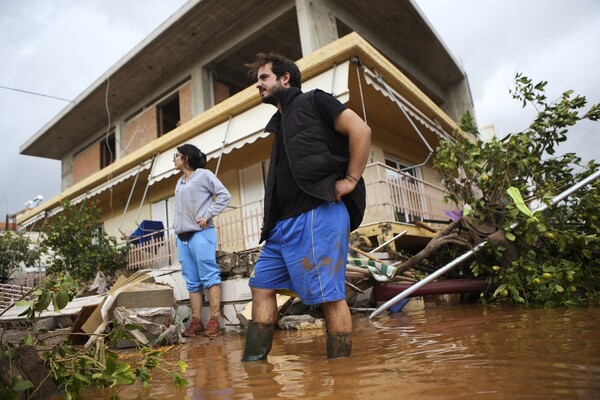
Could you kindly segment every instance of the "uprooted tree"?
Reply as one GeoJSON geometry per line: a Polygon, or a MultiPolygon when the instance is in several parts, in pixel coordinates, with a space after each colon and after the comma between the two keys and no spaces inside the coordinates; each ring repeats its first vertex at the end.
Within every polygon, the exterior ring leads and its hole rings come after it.
{"type": "Polygon", "coordinates": [[[492,298],[504,298],[529,305],[573,305],[600,300],[600,180],[595,181],[543,212],[531,213],[531,208],[544,203],[548,204],[552,198],[596,171],[599,165],[592,160],[585,165],[575,153],[556,155],[556,149],[560,143],[566,141],[569,129],[582,120],[596,121],[600,116],[600,104],[593,105],[585,112],[586,98],[567,90],[556,101],[548,101],[545,93],[546,81],[535,84],[527,77],[517,73],[513,98],[521,102],[523,107],[530,105],[536,108],[537,116],[526,130],[487,142],[466,139],[461,130],[478,137],[479,133],[471,116],[467,114],[460,120],[460,129],[453,133],[454,141],[443,141],[438,148],[434,164],[448,193],[447,199],[463,207],[463,214],[433,239],[423,251],[401,265],[400,270],[404,270],[440,251],[449,243],[468,248],[484,241],[488,242],[472,261],[470,268],[475,276],[484,277],[496,289],[488,294],[492,298]]]}

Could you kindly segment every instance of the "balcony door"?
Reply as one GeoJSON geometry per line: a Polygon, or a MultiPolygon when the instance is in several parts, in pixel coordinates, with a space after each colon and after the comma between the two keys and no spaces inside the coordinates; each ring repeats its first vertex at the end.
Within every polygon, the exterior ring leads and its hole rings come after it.
{"type": "Polygon", "coordinates": [[[171,229],[174,220],[175,208],[175,198],[174,196],[167,199],[151,204],[151,216],[152,220],[157,221],[162,221],[165,229],[171,229]]]}

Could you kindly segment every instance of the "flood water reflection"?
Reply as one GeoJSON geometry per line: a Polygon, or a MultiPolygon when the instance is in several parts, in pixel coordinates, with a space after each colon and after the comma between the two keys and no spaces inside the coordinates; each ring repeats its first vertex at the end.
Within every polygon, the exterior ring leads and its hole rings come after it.
{"type": "Polygon", "coordinates": [[[266,362],[241,363],[244,340],[242,335],[233,334],[214,339],[194,338],[167,351],[166,358],[174,362],[182,358],[189,366],[185,374],[190,386],[178,392],[167,374],[156,374],[149,388],[127,387],[120,393],[122,399],[290,399],[473,399],[600,399],[600,308],[562,309],[522,309],[508,305],[452,305],[417,311],[381,315],[370,321],[366,314],[354,314],[353,353],[351,358],[327,360],[325,356],[325,331],[276,331],[272,350],[266,362]]]}

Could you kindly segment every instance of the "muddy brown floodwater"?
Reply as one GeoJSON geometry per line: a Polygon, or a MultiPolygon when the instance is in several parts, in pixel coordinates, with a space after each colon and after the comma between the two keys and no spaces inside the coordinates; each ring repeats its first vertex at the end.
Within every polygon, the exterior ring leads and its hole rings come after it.
{"type": "Polygon", "coordinates": [[[300,331],[276,331],[272,350],[266,362],[241,363],[244,340],[243,335],[231,334],[215,339],[195,338],[169,349],[165,358],[176,363],[180,358],[190,365],[184,375],[190,386],[178,391],[167,374],[155,374],[150,387],[128,386],[120,393],[121,399],[192,399],[378,399],[600,399],[600,308],[558,309],[522,309],[508,305],[454,305],[430,308],[424,310],[381,315],[370,321],[365,313],[353,315],[353,354],[351,358],[327,360],[325,356],[325,332],[320,330],[300,331]]]}

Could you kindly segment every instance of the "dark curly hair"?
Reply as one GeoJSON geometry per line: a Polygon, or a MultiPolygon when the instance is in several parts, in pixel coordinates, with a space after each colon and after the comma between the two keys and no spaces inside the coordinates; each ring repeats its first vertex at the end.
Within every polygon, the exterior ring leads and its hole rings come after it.
{"type": "Polygon", "coordinates": [[[185,163],[187,163],[188,167],[193,170],[200,168],[205,168],[207,160],[206,156],[199,148],[194,145],[190,144],[184,144],[176,148],[178,152],[183,155],[185,163]]]}
{"type": "Polygon", "coordinates": [[[301,89],[301,72],[295,63],[291,60],[279,54],[272,52],[267,53],[258,53],[254,62],[243,64],[250,69],[247,74],[253,79],[257,78],[258,69],[268,63],[272,63],[272,70],[278,79],[287,71],[290,75],[290,86],[301,89]]]}

